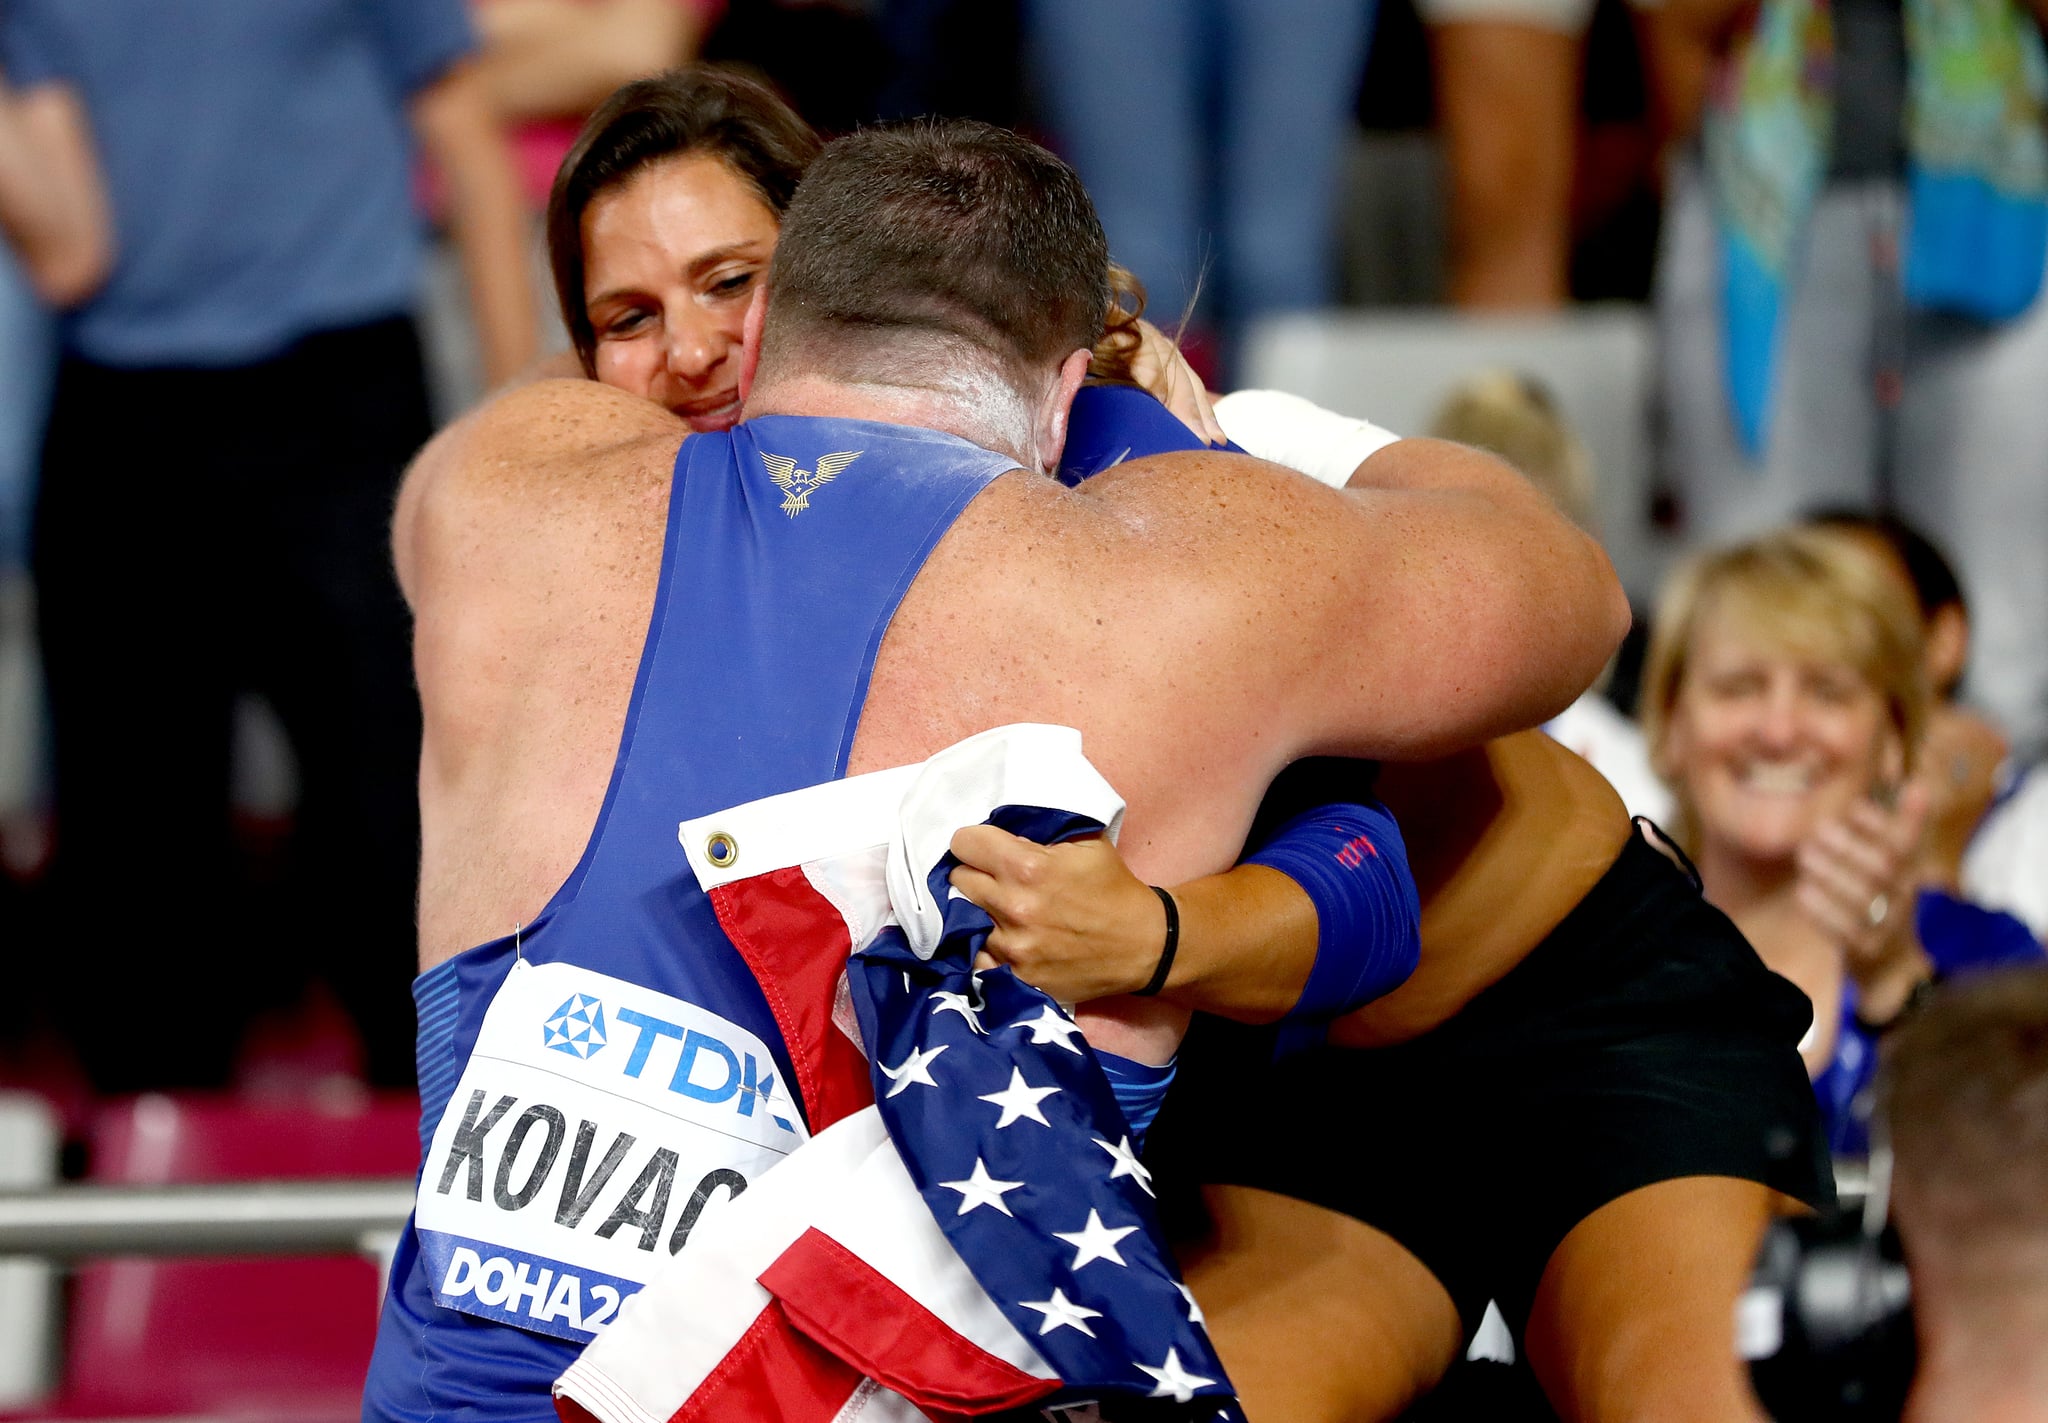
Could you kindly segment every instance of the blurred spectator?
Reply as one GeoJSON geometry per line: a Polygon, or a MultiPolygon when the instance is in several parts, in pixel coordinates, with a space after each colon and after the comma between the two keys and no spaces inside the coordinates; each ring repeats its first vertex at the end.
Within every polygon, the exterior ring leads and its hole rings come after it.
{"type": "MultiPolygon", "coordinates": [[[[1205,291],[1204,325],[1228,334],[1266,313],[1327,306],[1335,297],[1334,251],[1341,148],[1365,55],[1373,4],[1364,0],[1026,0],[1026,34],[1033,79],[1055,147],[1073,162],[1097,203],[1115,258],[1146,283],[1155,319],[1168,323],[1191,311],[1198,287],[1205,291]]],[[[1200,362],[1208,357],[1199,341],[1189,352],[1200,362]]]]}
{"type": "Polygon", "coordinates": [[[2048,258],[2048,66],[2036,21],[2048,15],[2040,0],[1875,0],[1664,0],[1657,17],[1660,59],[1676,125],[1690,128],[1691,106],[1707,95],[1698,144],[1674,163],[1657,292],[1668,465],[1693,530],[1715,540],[1755,533],[1820,502],[1897,510],[1954,552],[1971,596],[1979,642],[1968,689],[2025,751],[2039,751],[2048,734],[2048,422],[2048,304],[2037,297],[2048,258]]]}
{"type": "Polygon", "coordinates": [[[1571,206],[1583,46],[1593,0],[1418,0],[1418,8],[1429,27],[1447,192],[1450,247],[1447,296],[1457,306],[1495,310],[1534,310],[1561,307],[1570,297],[1571,206]]]}
{"type": "Polygon", "coordinates": [[[1952,566],[1933,542],[1898,517],[1829,509],[1811,516],[1814,523],[1862,535],[1889,560],[1912,590],[1922,619],[1928,684],[1934,697],[1921,759],[1930,794],[1929,828],[1921,868],[1922,892],[1946,895],[2018,917],[2036,937],[2048,942],[2048,827],[2048,796],[2042,795],[2042,778],[2010,763],[2005,738],[1987,720],[1953,701],[1968,655],[1971,636],[1968,606],[1952,566]]]}
{"type": "Polygon", "coordinates": [[[0,23],[0,56],[27,101],[74,95],[63,138],[96,148],[113,219],[115,262],[104,287],[69,315],[43,454],[33,562],[54,736],[56,851],[51,873],[63,940],[50,946],[72,1032],[103,1090],[220,1082],[251,1010],[310,974],[329,980],[362,1025],[377,1080],[409,1080],[418,725],[404,609],[389,570],[385,526],[401,466],[430,431],[413,320],[421,238],[410,195],[414,135],[445,174],[491,370],[508,375],[531,359],[532,315],[515,174],[474,65],[472,34],[458,0],[196,0],[174,6],[79,0],[11,0],[0,23]],[[227,792],[231,703],[241,689],[259,690],[278,711],[297,756],[301,789],[289,913],[253,934],[229,879],[227,792]]]}
{"type": "Polygon", "coordinates": [[[879,117],[895,121],[926,114],[979,119],[1005,127],[1018,127],[1024,116],[1021,0],[871,0],[875,22],[890,55],[890,73],[878,96],[879,117]]]}
{"type": "Polygon", "coordinates": [[[25,80],[5,53],[0,53],[0,224],[34,291],[51,306],[68,307],[85,300],[105,279],[111,255],[108,216],[79,93],[74,86],[31,75],[25,80]]]}
{"type": "Polygon", "coordinates": [[[620,85],[690,61],[696,53],[721,0],[476,0],[471,11],[483,45],[478,67],[496,112],[516,125],[512,135],[531,212],[544,213],[555,173],[574,141],[585,116],[620,85]]]}
{"type": "Polygon", "coordinates": [[[1641,709],[1655,764],[1677,792],[1681,844],[1696,858],[1706,895],[1741,927],[1767,964],[1799,985],[1815,1006],[1815,1023],[1803,1047],[1836,1152],[1859,1152],[1865,1145],[1864,1093],[1876,1067],[1874,1041],[1936,973],[1961,973],[2040,951],[1998,915],[1957,918],[1917,899],[1932,794],[1917,765],[1929,708],[1918,618],[1908,590],[1885,558],[1860,538],[1829,529],[1801,528],[1701,556],[1674,575],[1657,610],[1641,709]]]}
{"type": "Polygon", "coordinates": [[[31,812],[40,750],[28,625],[32,618],[27,582],[28,532],[42,429],[55,357],[51,305],[80,301],[104,278],[111,248],[108,221],[75,92],[54,84],[25,95],[17,92],[0,66],[0,232],[7,239],[0,243],[0,872],[19,873],[40,862],[42,837],[31,812]]]}
{"type": "Polygon", "coordinates": [[[2048,970],[2002,972],[1944,990],[1894,1037],[1887,1054],[1883,1092],[1893,1160],[1891,1208],[1910,1269],[1919,1360],[1905,1423],[2040,1423],[2048,1418],[2048,970]]]}
{"type": "MultiPolygon", "coordinates": [[[[1429,435],[1483,448],[1507,460],[1549,495],[1572,520],[1597,537],[1594,476],[1588,452],[1541,383],[1528,376],[1504,370],[1475,374],[1452,391],[1432,423],[1429,435]]],[[[1653,770],[1641,730],[1603,695],[1612,670],[1612,663],[1597,683],[1542,729],[1596,767],[1618,791],[1630,813],[1668,824],[1674,807],[1670,793],[1653,770]]]]}
{"type": "MultiPolygon", "coordinates": [[[[889,30],[901,30],[900,42],[908,44],[918,22],[917,14],[878,21],[876,11],[897,9],[895,0],[727,0],[723,17],[705,41],[703,59],[753,70],[766,78],[796,112],[822,134],[842,133],[874,120],[880,112],[884,93],[898,76],[889,30]]],[[[977,69],[994,65],[993,87],[1015,87],[1006,75],[1014,54],[972,55],[967,62],[977,69]]],[[[985,7],[996,0],[969,0],[985,7]]]]}
{"type": "Polygon", "coordinates": [[[2013,771],[1964,852],[1960,887],[1970,900],[2006,911],[2024,921],[2038,939],[2048,945],[2048,770],[2038,761],[2013,771]]]}

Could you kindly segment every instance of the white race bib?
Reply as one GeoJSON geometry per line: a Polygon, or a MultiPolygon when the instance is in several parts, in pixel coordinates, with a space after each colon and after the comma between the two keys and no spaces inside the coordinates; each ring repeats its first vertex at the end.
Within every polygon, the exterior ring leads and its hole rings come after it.
{"type": "Polygon", "coordinates": [[[421,1178],[415,1215],[420,1246],[438,1302],[447,1307],[582,1343],[593,1337],[711,1213],[808,1138],[802,1119],[767,1047],[755,1034],[701,1007],[577,965],[515,964],[487,1010],[478,1041],[436,1130],[421,1178]]]}

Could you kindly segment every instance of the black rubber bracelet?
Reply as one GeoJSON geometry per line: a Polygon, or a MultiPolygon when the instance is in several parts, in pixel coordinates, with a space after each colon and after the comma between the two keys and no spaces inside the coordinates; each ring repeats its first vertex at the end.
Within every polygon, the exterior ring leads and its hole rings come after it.
{"type": "Polygon", "coordinates": [[[1177,952],[1180,933],[1179,911],[1176,902],[1166,889],[1156,886],[1149,886],[1162,902],[1166,918],[1164,946],[1152,977],[1145,986],[1135,991],[1135,996],[1156,996],[1165,986],[1177,952]]]}

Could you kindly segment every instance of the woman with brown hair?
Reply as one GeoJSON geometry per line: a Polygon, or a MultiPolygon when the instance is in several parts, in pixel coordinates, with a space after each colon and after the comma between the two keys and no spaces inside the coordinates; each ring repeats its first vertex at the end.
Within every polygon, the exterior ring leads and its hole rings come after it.
{"type": "Polygon", "coordinates": [[[820,143],[814,132],[763,84],[733,72],[695,65],[627,84],[594,111],[560,167],[547,205],[549,256],[561,314],[583,375],[654,400],[700,431],[727,429],[739,419],[739,356],[744,315],[765,275],[789,199],[820,143]]]}

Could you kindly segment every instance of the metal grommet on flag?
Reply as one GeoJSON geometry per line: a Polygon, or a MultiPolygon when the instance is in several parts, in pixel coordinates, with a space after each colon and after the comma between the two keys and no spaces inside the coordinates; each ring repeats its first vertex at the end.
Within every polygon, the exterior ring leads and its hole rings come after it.
{"type": "Polygon", "coordinates": [[[706,839],[704,853],[710,865],[723,869],[734,864],[738,856],[737,844],[733,837],[723,832],[715,832],[706,839]]]}

